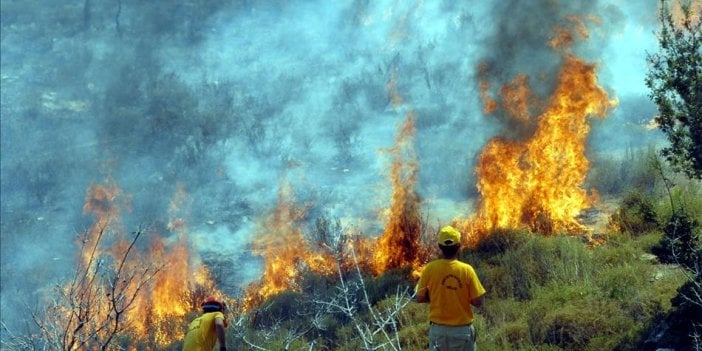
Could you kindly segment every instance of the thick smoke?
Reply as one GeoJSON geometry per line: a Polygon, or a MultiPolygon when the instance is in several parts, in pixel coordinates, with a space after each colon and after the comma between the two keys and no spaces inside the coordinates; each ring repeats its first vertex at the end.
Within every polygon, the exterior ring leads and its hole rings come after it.
{"type": "Polygon", "coordinates": [[[88,228],[92,219],[81,212],[86,188],[107,178],[114,180],[129,200],[131,209],[123,211],[123,224],[129,231],[145,223],[167,237],[168,207],[173,194],[182,186],[189,200],[184,212],[193,249],[206,262],[232,268],[218,272],[229,293],[255,279],[260,269],[248,250],[256,224],[275,204],[277,189],[285,181],[294,185],[296,201],[312,204],[310,218],[324,214],[339,218],[368,235],[379,235],[383,224],[376,213],[388,205],[391,188],[387,176],[390,161],[378,150],[391,146],[399,124],[410,109],[416,117],[419,172],[418,192],[425,200],[429,216],[444,221],[469,214],[467,203],[475,193],[473,174],[474,159],[489,138],[503,130],[497,119],[483,115],[478,86],[477,66],[485,61],[496,84],[508,83],[516,74],[528,74],[538,95],[548,96],[560,56],[546,44],[557,25],[569,25],[565,15],[595,15],[602,21],[590,21],[591,38],[572,48],[599,65],[607,89],[622,96],[615,117],[598,123],[592,137],[593,149],[607,150],[612,141],[608,131],[616,128],[620,147],[649,138],[640,121],[652,117],[652,109],[641,108],[645,50],[654,50],[655,0],[631,4],[542,0],[463,4],[452,1],[314,1],[282,2],[270,1],[92,2],[36,1],[2,2],[1,176],[2,253],[1,313],[3,322],[22,321],[25,302],[34,306],[43,290],[60,281],[74,262],[75,234],[88,228]]]}

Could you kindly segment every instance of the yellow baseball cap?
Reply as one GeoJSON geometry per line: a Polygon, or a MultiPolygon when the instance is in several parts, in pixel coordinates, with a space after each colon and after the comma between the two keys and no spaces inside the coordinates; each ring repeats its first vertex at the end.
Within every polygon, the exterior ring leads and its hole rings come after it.
{"type": "Polygon", "coordinates": [[[461,234],[458,230],[451,226],[444,226],[439,232],[439,239],[438,244],[444,246],[451,246],[455,245],[460,244],[461,234]]]}

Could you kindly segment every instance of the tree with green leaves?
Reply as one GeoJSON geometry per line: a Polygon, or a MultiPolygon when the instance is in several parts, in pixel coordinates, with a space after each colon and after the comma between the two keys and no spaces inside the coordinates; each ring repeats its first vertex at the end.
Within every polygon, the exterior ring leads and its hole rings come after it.
{"type": "Polygon", "coordinates": [[[684,173],[691,178],[702,179],[702,51],[700,45],[702,41],[702,6],[694,6],[692,1],[680,0],[681,16],[674,16],[666,0],[661,0],[660,15],[659,19],[661,26],[658,36],[660,48],[659,52],[647,56],[650,67],[646,79],[646,84],[651,91],[650,96],[659,108],[659,114],[655,119],[660,129],[668,138],[670,145],[662,149],[662,154],[675,169],[684,173]]]}

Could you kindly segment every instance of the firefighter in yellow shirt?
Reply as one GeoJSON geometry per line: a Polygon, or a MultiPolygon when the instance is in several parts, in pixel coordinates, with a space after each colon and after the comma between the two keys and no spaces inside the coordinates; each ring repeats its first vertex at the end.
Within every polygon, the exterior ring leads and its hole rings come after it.
{"type": "Polygon", "coordinates": [[[472,266],[462,262],[457,259],[460,246],[461,233],[450,225],[440,229],[438,244],[444,257],[428,263],[422,272],[416,288],[416,301],[420,303],[429,303],[429,314],[430,328],[429,333],[430,351],[476,351],[475,345],[476,333],[472,325],[473,319],[472,306],[481,307],[485,291],[472,266]]]}
{"type": "Polygon", "coordinates": [[[219,341],[219,351],[226,351],[225,329],[227,324],[224,314],[226,306],[220,299],[210,296],[205,301],[202,305],[203,310],[203,314],[192,321],[189,325],[187,334],[184,342],[183,351],[212,351],[215,345],[216,341],[219,341]]]}

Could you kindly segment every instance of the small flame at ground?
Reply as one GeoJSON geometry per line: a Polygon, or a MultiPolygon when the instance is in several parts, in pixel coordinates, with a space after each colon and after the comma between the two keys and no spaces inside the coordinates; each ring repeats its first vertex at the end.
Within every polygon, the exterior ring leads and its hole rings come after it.
{"type": "Polygon", "coordinates": [[[330,254],[321,249],[314,251],[297,223],[306,216],[306,209],[295,205],[291,186],[283,183],[278,194],[278,206],[268,217],[254,236],[253,244],[253,251],[265,258],[264,271],[261,279],[248,287],[245,299],[243,303],[245,309],[257,306],[268,297],[288,289],[297,290],[299,281],[304,271],[309,270],[322,273],[331,274],[335,271],[336,262],[330,254]]]}

